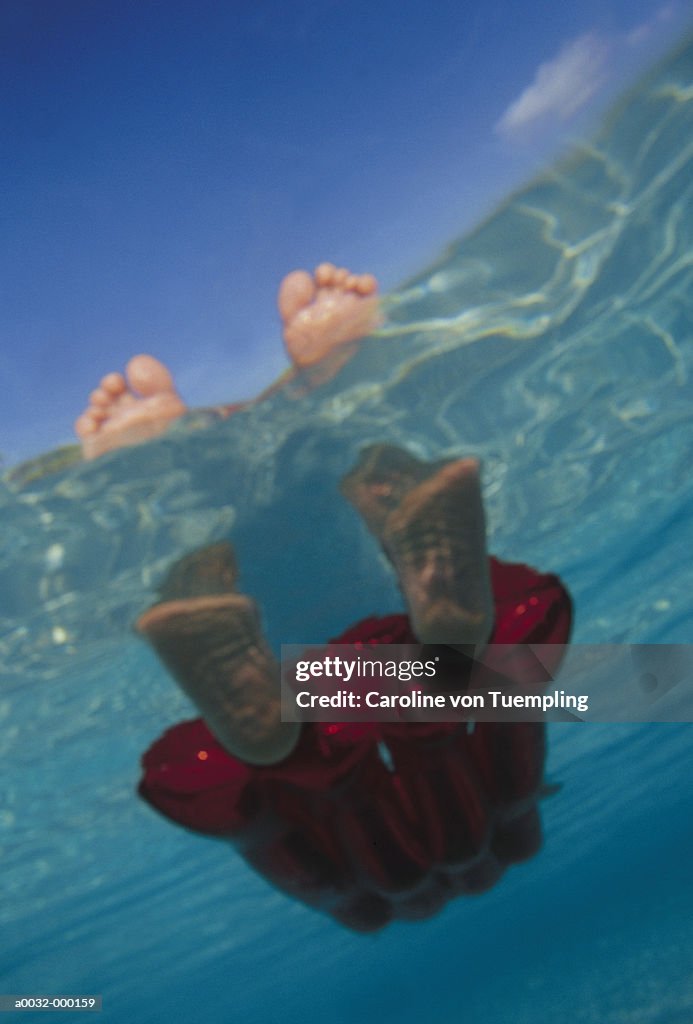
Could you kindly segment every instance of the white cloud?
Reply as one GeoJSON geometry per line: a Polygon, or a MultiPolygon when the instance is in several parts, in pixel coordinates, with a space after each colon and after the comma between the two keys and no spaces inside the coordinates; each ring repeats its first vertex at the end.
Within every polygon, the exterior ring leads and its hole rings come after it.
{"type": "Polygon", "coordinates": [[[604,81],[604,67],[608,52],[608,44],[593,32],[579,37],[564,46],[555,58],[540,65],[531,84],[507,108],[495,126],[496,133],[512,137],[542,119],[550,116],[564,121],[568,119],[591,98],[604,81]]]}
{"type": "Polygon", "coordinates": [[[647,41],[657,30],[661,25],[671,21],[677,12],[675,3],[667,3],[656,11],[652,18],[638,25],[628,32],[625,37],[626,41],[629,46],[638,46],[647,41]]]}
{"type": "Polygon", "coordinates": [[[644,22],[628,32],[626,36],[626,42],[631,46],[638,46],[648,40],[652,34],[653,26],[651,22],[644,22]]]}

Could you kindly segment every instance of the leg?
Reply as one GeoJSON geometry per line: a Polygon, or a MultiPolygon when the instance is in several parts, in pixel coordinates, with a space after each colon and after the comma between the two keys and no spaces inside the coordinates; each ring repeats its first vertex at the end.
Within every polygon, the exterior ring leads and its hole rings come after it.
{"type": "Polygon", "coordinates": [[[118,373],[112,373],[103,378],[98,388],[91,394],[88,407],[75,423],[75,430],[81,441],[84,459],[93,459],[109,451],[148,440],[163,433],[172,421],[184,414],[187,410],[175,388],[172,376],[166,367],[152,356],[139,355],[132,358],[127,365],[125,377],[118,373]]]}
{"type": "Polygon", "coordinates": [[[378,445],[365,450],[358,465],[342,482],[343,493],[355,505],[393,563],[408,609],[414,631],[421,643],[449,645],[466,649],[484,647],[492,630],[493,610],[478,463],[473,458],[443,463],[424,464],[394,446],[378,445]]]}
{"type": "Polygon", "coordinates": [[[371,333],[379,325],[377,282],[371,274],[356,275],[326,262],[317,267],[313,276],[302,270],[294,271],[285,277],[279,289],[278,304],[283,324],[283,334],[288,353],[295,368],[308,373],[312,384],[321,383],[335,374],[355,352],[358,340],[371,333]],[[328,365],[317,371],[316,366],[327,359],[328,365]]]}
{"type": "Polygon", "coordinates": [[[146,637],[170,672],[199,709],[209,728],[229,753],[251,764],[273,764],[288,756],[297,742],[300,726],[296,723],[284,724],[281,720],[279,668],[263,636],[258,608],[251,599],[233,590],[236,572],[230,545],[217,544],[186,557],[174,566],[161,591],[162,599],[139,618],[135,628],[146,637]]]}

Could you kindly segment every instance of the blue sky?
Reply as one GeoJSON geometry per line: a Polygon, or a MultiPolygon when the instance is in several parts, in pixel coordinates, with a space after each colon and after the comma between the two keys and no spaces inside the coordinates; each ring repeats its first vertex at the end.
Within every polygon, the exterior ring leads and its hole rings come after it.
{"type": "Polygon", "coordinates": [[[451,240],[486,214],[566,140],[583,131],[611,96],[684,33],[687,12],[683,0],[466,0],[194,0],[2,0],[0,11],[2,150],[2,225],[0,331],[0,451],[8,464],[72,439],[72,423],[98,379],[139,351],[150,351],[170,365],[191,406],[249,397],[286,367],[274,304],[277,284],[286,271],[327,259],[376,274],[386,290],[422,268],[451,240]]]}

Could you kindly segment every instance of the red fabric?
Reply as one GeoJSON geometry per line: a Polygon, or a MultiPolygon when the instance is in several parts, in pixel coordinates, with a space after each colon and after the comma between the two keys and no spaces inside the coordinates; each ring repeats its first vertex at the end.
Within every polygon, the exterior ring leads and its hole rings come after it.
{"type": "MultiPolygon", "coordinates": [[[[495,883],[507,865],[535,854],[542,838],[537,803],[544,770],[545,732],[543,724],[477,723],[472,733],[457,723],[305,724],[297,747],[280,765],[251,767],[226,753],[199,718],[170,728],[144,755],[139,794],[166,817],[195,831],[231,839],[248,862],[280,888],[359,931],[374,931],[396,918],[413,919],[429,916],[457,894],[479,892],[495,883]]],[[[491,575],[496,617],[491,644],[566,644],[571,627],[571,600],[557,577],[491,558],[491,575]]],[[[363,620],[332,642],[416,643],[408,619],[403,614],[363,620]]],[[[525,683],[549,679],[548,671],[520,647],[502,670],[525,683]]]]}

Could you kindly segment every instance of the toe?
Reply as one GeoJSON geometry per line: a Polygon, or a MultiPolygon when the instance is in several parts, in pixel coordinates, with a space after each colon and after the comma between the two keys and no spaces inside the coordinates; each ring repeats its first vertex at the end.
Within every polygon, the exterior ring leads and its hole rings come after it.
{"type": "Polygon", "coordinates": [[[99,424],[93,417],[90,412],[86,412],[79,417],[75,423],[75,431],[78,437],[83,438],[93,435],[98,429],[99,424]]]}
{"type": "Polygon", "coordinates": [[[120,397],[126,390],[126,384],[123,375],[117,372],[113,372],[104,377],[101,381],[100,388],[108,395],[112,398],[120,397]]]}
{"type": "Polygon", "coordinates": [[[126,366],[126,375],[128,383],[133,390],[143,397],[148,397],[158,394],[175,392],[175,387],[172,375],[164,364],[157,359],[149,355],[142,354],[132,358],[126,366]]]}
{"type": "Polygon", "coordinates": [[[377,280],[371,273],[355,274],[344,268],[339,268],[330,263],[322,263],[315,270],[315,280],[320,287],[334,287],[355,292],[364,296],[373,295],[377,290],[377,280]]]}
{"type": "Polygon", "coordinates": [[[313,301],[316,289],[314,280],[306,270],[297,270],[288,274],[281,283],[278,295],[278,306],[281,317],[286,322],[292,320],[299,312],[313,301]]]}
{"type": "Polygon", "coordinates": [[[357,278],[355,288],[361,295],[369,295],[374,294],[377,290],[377,281],[373,274],[366,274],[358,275],[357,278]]]}
{"type": "Polygon", "coordinates": [[[89,397],[90,405],[97,408],[104,408],[111,404],[113,400],[112,395],[107,392],[103,387],[99,387],[92,392],[89,397]]]}
{"type": "Polygon", "coordinates": [[[319,265],[315,271],[315,280],[319,286],[328,286],[333,285],[337,269],[332,263],[326,262],[319,265]]]}

